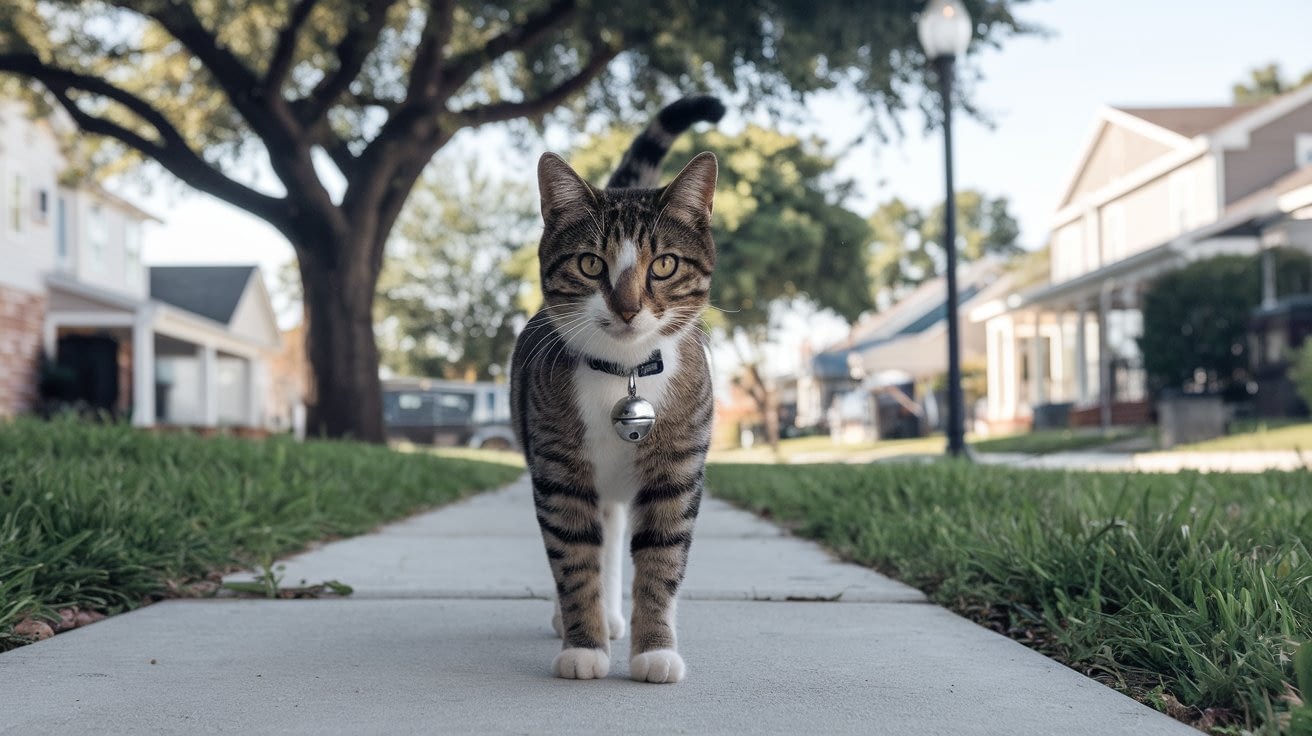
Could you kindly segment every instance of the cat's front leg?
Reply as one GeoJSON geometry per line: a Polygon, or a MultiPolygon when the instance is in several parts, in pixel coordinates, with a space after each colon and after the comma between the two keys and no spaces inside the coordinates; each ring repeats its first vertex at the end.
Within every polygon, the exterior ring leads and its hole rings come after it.
{"type": "Polygon", "coordinates": [[[634,564],[632,638],[630,669],[632,679],[645,682],[670,683],[682,680],[686,666],[677,651],[675,616],[678,591],[684,577],[694,524],[702,494],[701,476],[689,482],[656,484],[642,489],[636,498],[633,512],[634,530],[630,545],[634,564]]]}
{"type": "MultiPolygon", "coordinates": [[[[603,529],[602,574],[603,597],[609,640],[622,639],[626,633],[627,621],[622,608],[622,581],[625,534],[627,523],[627,508],[622,504],[611,502],[602,502],[603,529]]],[[[557,598],[552,619],[552,626],[557,636],[564,637],[560,602],[557,598]]]]}
{"type": "Polygon", "coordinates": [[[602,582],[602,553],[603,529],[600,505],[595,490],[534,478],[533,482],[537,517],[556,586],[561,619],[562,649],[552,663],[553,675],[569,679],[591,679],[605,677],[610,665],[602,582]]]}

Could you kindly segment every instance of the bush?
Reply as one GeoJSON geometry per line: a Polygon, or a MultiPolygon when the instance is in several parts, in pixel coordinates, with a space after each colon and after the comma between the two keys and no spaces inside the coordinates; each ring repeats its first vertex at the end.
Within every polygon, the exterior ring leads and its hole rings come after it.
{"type": "MultiPolygon", "coordinates": [[[[1227,394],[1242,393],[1248,380],[1248,322],[1253,311],[1260,303],[1262,292],[1261,256],[1225,255],[1199,261],[1159,277],[1149,285],[1142,300],[1143,334],[1138,340],[1150,388],[1155,394],[1168,389],[1188,389],[1227,394]]],[[[1277,249],[1275,253],[1278,294],[1308,293],[1312,258],[1292,249],[1277,249]]]]}

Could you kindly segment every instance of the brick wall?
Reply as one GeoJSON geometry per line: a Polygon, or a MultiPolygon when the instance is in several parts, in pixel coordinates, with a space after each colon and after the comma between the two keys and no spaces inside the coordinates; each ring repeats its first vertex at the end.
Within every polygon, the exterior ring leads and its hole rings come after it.
{"type": "Polygon", "coordinates": [[[0,285],[0,417],[11,416],[30,411],[35,407],[37,396],[37,366],[42,343],[43,325],[46,306],[46,296],[0,285]]]}

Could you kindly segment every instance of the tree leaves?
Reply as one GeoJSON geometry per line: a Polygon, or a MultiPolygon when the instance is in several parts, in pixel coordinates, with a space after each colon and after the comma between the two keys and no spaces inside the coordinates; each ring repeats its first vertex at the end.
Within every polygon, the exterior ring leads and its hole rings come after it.
{"type": "Polygon", "coordinates": [[[525,186],[491,177],[472,161],[452,163],[441,157],[415,190],[398,224],[389,257],[380,277],[375,312],[382,364],[400,375],[493,379],[507,362],[514,341],[516,320],[525,314],[519,297],[526,270],[537,266],[514,256],[532,240],[538,222],[531,192],[525,186]]]}
{"type": "MultiPolygon", "coordinates": [[[[873,296],[881,306],[887,306],[924,282],[940,275],[945,267],[946,253],[943,247],[945,216],[942,202],[928,212],[923,212],[895,197],[880,206],[869,220],[872,235],[869,271],[873,296]]],[[[965,190],[956,193],[958,257],[963,262],[971,262],[992,255],[1009,258],[1020,254],[1023,250],[1017,242],[1020,227],[1010,212],[1006,197],[989,198],[977,191],[965,190]]]]}

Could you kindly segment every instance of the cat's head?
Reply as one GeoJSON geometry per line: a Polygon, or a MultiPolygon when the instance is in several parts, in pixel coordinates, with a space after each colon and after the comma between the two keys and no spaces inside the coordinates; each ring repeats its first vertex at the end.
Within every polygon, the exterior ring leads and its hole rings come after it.
{"type": "Polygon", "coordinates": [[[558,156],[549,152],[541,157],[538,169],[544,230],[539,250],[544,309],[573,351],[633,366],[649,357],[654,342],[696,326],[708,298],[716,255],[711,233],[711,219],[718,161],[709,151],[693,158],[670,184],[660,189],[593,189],[558,156]]]}

